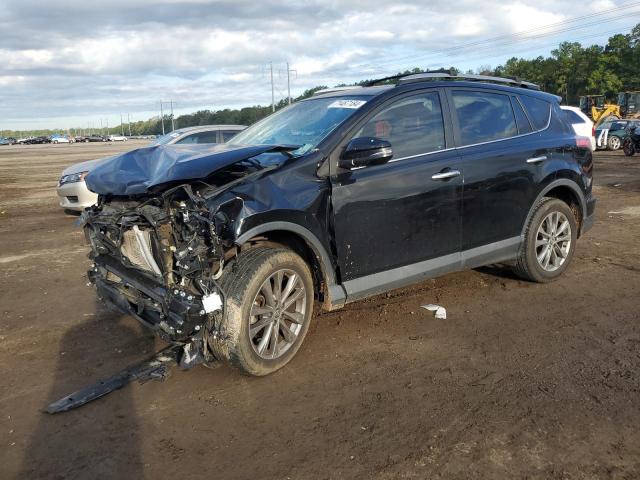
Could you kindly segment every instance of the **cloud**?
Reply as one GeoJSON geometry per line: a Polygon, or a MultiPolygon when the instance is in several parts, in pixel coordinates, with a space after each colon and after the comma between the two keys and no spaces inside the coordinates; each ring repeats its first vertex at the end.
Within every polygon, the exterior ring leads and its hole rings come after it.
{"type": "MultiPolygon", "coordinates": [[[[415,66],[461,66],[465,68],[486,64],[486,55],[509,57],[516,49],[506,41],[489,50],[486,46],[452,50],[457,45],[535,28],[567,19],[567,12],[582,11],[583,5],[574,0],[509,1],[435,0],[431,2],[374,0],[264,0],[259,2],[235,0],[116,0],[91,2],[76,0],[44,4],[39,0],[4,0],[0,15],[0,101],[3,111],[0,128],[10,128],[14,122],[43,125],[66,118],[119,116],[119,112],[147,112],[155,109],[160,99],[174,99],[181,108],[221,108],[269,102],[271,90],[265,66],[273,61],[278,99],[286,94],[285,61],[296,71],[292,85],[295,94],[319,84],[331,85],[384,75],[415,66]]],[[[589,12],[611,7],[611,0],[593,0],[589,12]]]]}

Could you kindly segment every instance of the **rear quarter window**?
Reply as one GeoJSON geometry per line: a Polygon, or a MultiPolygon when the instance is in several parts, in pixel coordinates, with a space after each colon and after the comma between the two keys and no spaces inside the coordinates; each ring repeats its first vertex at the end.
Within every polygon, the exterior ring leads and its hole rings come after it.
{"type": "Polygon", "coordinates": [[[566,121],[567,119],[571,124],[580,123],[586,123],[584,119],[581,117],[575,112],[571,110],[563,110],[566,121]]]}
{"type": "Polygon", "coordinates": [[[551,105],[550,103],[544,100],[526,95],[521,95],[520,98],[536,131],[537,130],[541,130],[546,128],[549,122],[551,105]]]}

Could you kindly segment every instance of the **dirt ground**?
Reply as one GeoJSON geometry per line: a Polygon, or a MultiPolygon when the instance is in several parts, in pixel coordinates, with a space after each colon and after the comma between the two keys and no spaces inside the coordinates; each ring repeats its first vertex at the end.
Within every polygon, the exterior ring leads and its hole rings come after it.
{"type": "Polygon", "coordinates": [[[516,280],[507,270],[495,267],[453,274],[317,316],[301,351],[289,366],[267,378],[248,378],[227,367],[176,372],[164,383],[135,384],[74,411],[53,416],[40,412],[46,404],[146,356],[162,346],[129,317],[116,318],[96,303],[94,290],[85,286],[86,253],[82,233],[56,203],[55,185],[62,168],[81,160],[101,157],[137,144],[47,145],[0,147],[0,479],[204,478],[245,479],[547,478],[640,478],[640,156],[629,159],[618,152],[596,153],[597,224],[580,240],[572,266],[561,280],[545,286],[516,280]],[[437,320],[419,305],[436,302],[448,308],[448,320],[437,320]]]}

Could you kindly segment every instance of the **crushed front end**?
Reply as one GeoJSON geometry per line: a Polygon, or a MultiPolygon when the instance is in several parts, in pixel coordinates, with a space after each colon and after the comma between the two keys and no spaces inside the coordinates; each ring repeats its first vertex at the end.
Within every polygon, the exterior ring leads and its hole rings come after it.
{"type": "Polygon", "coordinates": [[[220,239],[220,229],[224,224],[212,216],[201,197],[187,184],[158,195],[137,199],[130,197],[100,199],[99,204],[84,212],[82,219],[87,240],[91,246],[90,256],[93,262],[88,273],[89,280],[96,286],[98,296],[107,304],[126,314],[131,315],[169,342],[185,345],[181,361],[183,368],[207,360],[210,356],[207,344],[208,335],[223,336],[221,328],[224,305],[224,293],[217,282],[225,261],[225,247],[220,239]]]}

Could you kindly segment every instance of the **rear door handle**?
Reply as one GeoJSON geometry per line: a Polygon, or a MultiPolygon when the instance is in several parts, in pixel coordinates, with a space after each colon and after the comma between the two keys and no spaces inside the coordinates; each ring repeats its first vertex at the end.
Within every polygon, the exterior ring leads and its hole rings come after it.
{"type": "Polygon", "coordinates": [[[540,156],[536,157],[533,157],[526,160],[526,163],[531,164],[536,164],[541,163],[547,160],[548,159],[547,156],[540,156]]]}
{"type": "Polygon", "coordinates": [[[458,170],[449,170],[441,172],[432,175],[432,180],[446,180],[451,178],[456,177],[461,175],[461,172],[458,170]]]}

